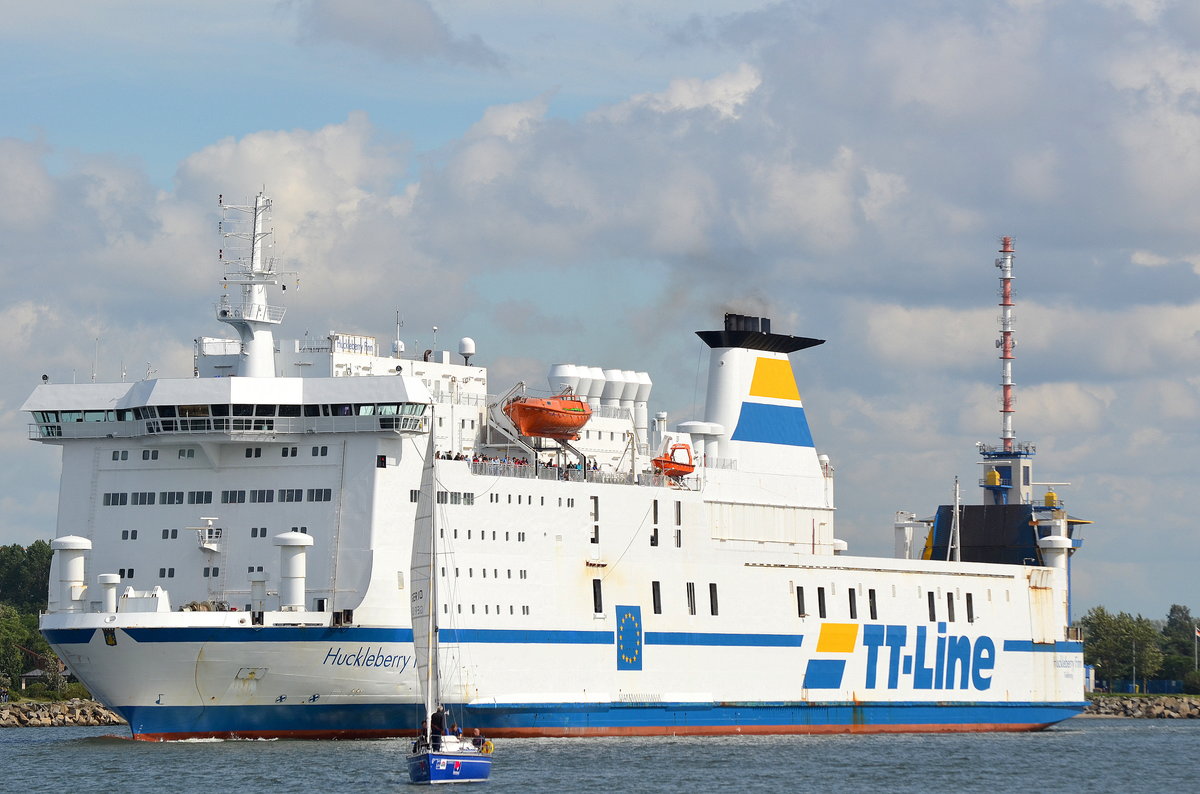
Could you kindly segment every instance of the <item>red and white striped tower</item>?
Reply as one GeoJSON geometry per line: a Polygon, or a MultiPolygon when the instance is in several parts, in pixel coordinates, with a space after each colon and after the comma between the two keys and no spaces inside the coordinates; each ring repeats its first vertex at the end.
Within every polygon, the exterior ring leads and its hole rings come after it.
{"type": "Polygon", "coordinates": [[[1002,405],[1000,410],[1002,417],[1001,445],[993,447],[982,443],[978,445],[986,470],[982,485],[984,489],[984,504],[1012,504],[1029,503],[1032,498],[1032,476],[1030,458],[1036,451],[1031,443],[1016,444],[1013,428],[1013,415],[1015,411],[1014,385],[1012,379],[1012,363],[1014,359],[1013,311],[1012,273],[1014,253],[1013,238],[1006,236],[1002,238],[1001,256],[995,260],[995,266],[1001,270],[1001,298],[1000,337],[996,342],[1002,366],[1002,405]]]}
{"type": "Polygon", "coordinates": [[[1001,315],[1000,319],[1001,337],[996,343],[1001,352],[1000,359],[1002,363],[1002,427],[1001,438],[1004,452],[1010,454],[1014,452],[1013,412],[1015,412],[1012,376],[1013,351],[1015,344],[1013,337],[1012,300],[1012,273],[1014,253],[1012,237],[1006,236],[1002,238],[1001,258],[996,259],[995,265],[1001,270],[1001,315]]]}

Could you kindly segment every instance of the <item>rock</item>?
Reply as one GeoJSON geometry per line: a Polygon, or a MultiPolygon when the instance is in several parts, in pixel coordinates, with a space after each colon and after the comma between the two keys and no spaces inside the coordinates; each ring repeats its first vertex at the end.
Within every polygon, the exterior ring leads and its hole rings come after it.
{"type": "Polygon", "coordinates": [[[54,703],[27,702],[0,704],[0,727],[94,726],[120,725],[125,723],[117,715],[96,702],[73,699],[69,701],[54,703]]]}

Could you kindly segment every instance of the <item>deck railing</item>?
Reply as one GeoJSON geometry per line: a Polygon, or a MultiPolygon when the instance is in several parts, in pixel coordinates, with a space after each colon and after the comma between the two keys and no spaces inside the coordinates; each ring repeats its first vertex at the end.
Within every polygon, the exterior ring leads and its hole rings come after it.
{"type": "Polygon", "coordinates": [[[129,438],[167,434],[199,435],[211,433],[252,436],[288,434],[366,432],[394,432],[417,433],[426,430],[426,417],[406,415],[377,415],[363,416],[353,415],[342,417],[195,417],[160,418],[125,421],[34,423],[29,425],[29,438],[35,440],[58,438],[129,438]]]}

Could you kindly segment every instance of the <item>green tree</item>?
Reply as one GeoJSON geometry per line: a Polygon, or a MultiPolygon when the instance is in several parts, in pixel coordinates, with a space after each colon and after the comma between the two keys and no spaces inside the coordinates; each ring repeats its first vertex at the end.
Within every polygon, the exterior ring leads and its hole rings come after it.
{"type": "Polygon", "coordinates": [[[16,544],[0,547],[0,602],[7,603],[22,612],[37,612],[47,607],[47,593],[52,549],[47,542],[39,540],[27,547],[16,544]]]}
{"type": "Polygon", "coordinates": [[[1192,657],[1194,648],[1196,622],[1187,606],[1175,604],[1170,607],[1163,631],[1163,653],[1183,656],[1192,657]]]}
{"type": "Polygon", "coordinates": [[[19,676],[33,664],[28,664],[25,655],[20,649],[27,637],[27,631],[19,613],[11,606],[0,602],[0,678],[8,678],[10,688],[19,680],[19,676]]]}
{"type": "Polygon", "coordinates": [[[1114,615],[1102,607],[1094,607],[1079,621],[1085,630],[1084,661],[1095,666],[1099,678],[1108,681],[1131,678],[1136,670],[1137,679],[1154,678],[1162,666],[1164,657],[1160,646],[1161,634],[1149,619],[1140,616],[1134,617],[1124,612],[1114,615]]]}

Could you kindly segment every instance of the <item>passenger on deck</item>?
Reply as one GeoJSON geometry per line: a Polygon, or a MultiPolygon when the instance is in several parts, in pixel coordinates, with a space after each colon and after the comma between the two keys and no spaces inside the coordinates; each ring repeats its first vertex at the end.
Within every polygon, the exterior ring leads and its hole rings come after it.
{"type": "Polygon", "coordinates": [[[477,749],[481,748],[486,738],[481,733],[479,728],[473,729],[473,733],[471,741],[473,746],[477,749]]]}
{"type": "Polygon", "coordinates": [[[433,714],[430,719],[432,739],[432,746],[434,750],[441,749],[442,737],[445,731],[445,715],[443,707],[439,707],[433,714]]]}

